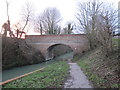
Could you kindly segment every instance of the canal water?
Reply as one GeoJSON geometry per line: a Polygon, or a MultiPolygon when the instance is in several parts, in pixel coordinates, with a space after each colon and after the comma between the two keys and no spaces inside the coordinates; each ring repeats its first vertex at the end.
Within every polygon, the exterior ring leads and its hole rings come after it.
{"type": "Polygon", "coordinates": [[[48,65],[62,60],[71,59],[73,58],[73,52],[71,52],[66,54],[65,54],[56,58],[42,63],[30,65],[18,67],[13,68],[8,70],[4,70],[2,73],[2,82],[8,80],[19,76],[25,74],[36,70],[46,66],[48,65]]]}

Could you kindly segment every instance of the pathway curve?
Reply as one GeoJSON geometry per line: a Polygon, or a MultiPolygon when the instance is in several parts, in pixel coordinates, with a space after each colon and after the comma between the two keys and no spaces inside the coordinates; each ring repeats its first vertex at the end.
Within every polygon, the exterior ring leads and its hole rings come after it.
{"type": "Polygon", "coordinates": [[[81,69],[77,64],[78,63],[68,63],[70,66],[70,76],[66,82],[65,83],[64,88],[92,88],[92,86],[88,80],[87,79],[87,78],[81,69]]]}

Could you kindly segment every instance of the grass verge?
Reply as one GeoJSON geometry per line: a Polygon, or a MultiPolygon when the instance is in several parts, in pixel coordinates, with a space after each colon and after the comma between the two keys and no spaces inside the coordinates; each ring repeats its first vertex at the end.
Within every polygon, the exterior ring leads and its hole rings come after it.
{"type": "Polygon", "coordinates": [[[2,88],[59,88],[63,86],[65,79],[68,74],[69,66],[65,61],[61,61],[53,64],[48,65],[45,69],[38,71],[27,76],[20,78],[16,80],[3,85],[2,88]]]}

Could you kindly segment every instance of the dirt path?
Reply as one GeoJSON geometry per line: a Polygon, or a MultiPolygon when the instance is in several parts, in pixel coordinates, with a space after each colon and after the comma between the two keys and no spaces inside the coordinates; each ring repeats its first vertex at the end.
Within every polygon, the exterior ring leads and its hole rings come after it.
{"type": "Polygon", "coordinates": [[[65,83],[64,88],[92,88],[92,86],[88,80],[87,79],[87,78],[80,68],[77,64],[78,63],[68,63],[70,66],[70,77],[68,79],[65,83]]]}

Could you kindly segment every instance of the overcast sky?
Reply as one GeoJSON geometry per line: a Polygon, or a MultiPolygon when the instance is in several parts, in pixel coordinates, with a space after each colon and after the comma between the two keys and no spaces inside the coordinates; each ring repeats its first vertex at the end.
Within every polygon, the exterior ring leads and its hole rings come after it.
{"type": "MultiPolygon", "coordinates": [[[[9,12],[11,23],[12,24],[13,24],[19,21],[20,19],[21,21],[21,15],[20,17],[22,7],[24,6],[26,2],[28,2],[32,3],[35,15],[36,15],[43,11],[45,8],[50,7],[57,7],[55,8],[59,9],[60,12],[62,17],[62,24],[65,24],[66,22],[74,20],[75,18],[76,11],[77,7],[77,3],[80,2],[84,2],[82,1],[86,2],[91,0],[6,0],[10,3],[9,6],[9,12]]],[[[5,21],[6,23],[7,18],[6,13],[6,4],[5,0],[0,0],[0,28],[5,21]]],[[[119,7],[118,6],[118,1],[120,0],[100,0],[98,1],[103,1],[111,3],[115,3],[115,8],[119,7]]]]}

